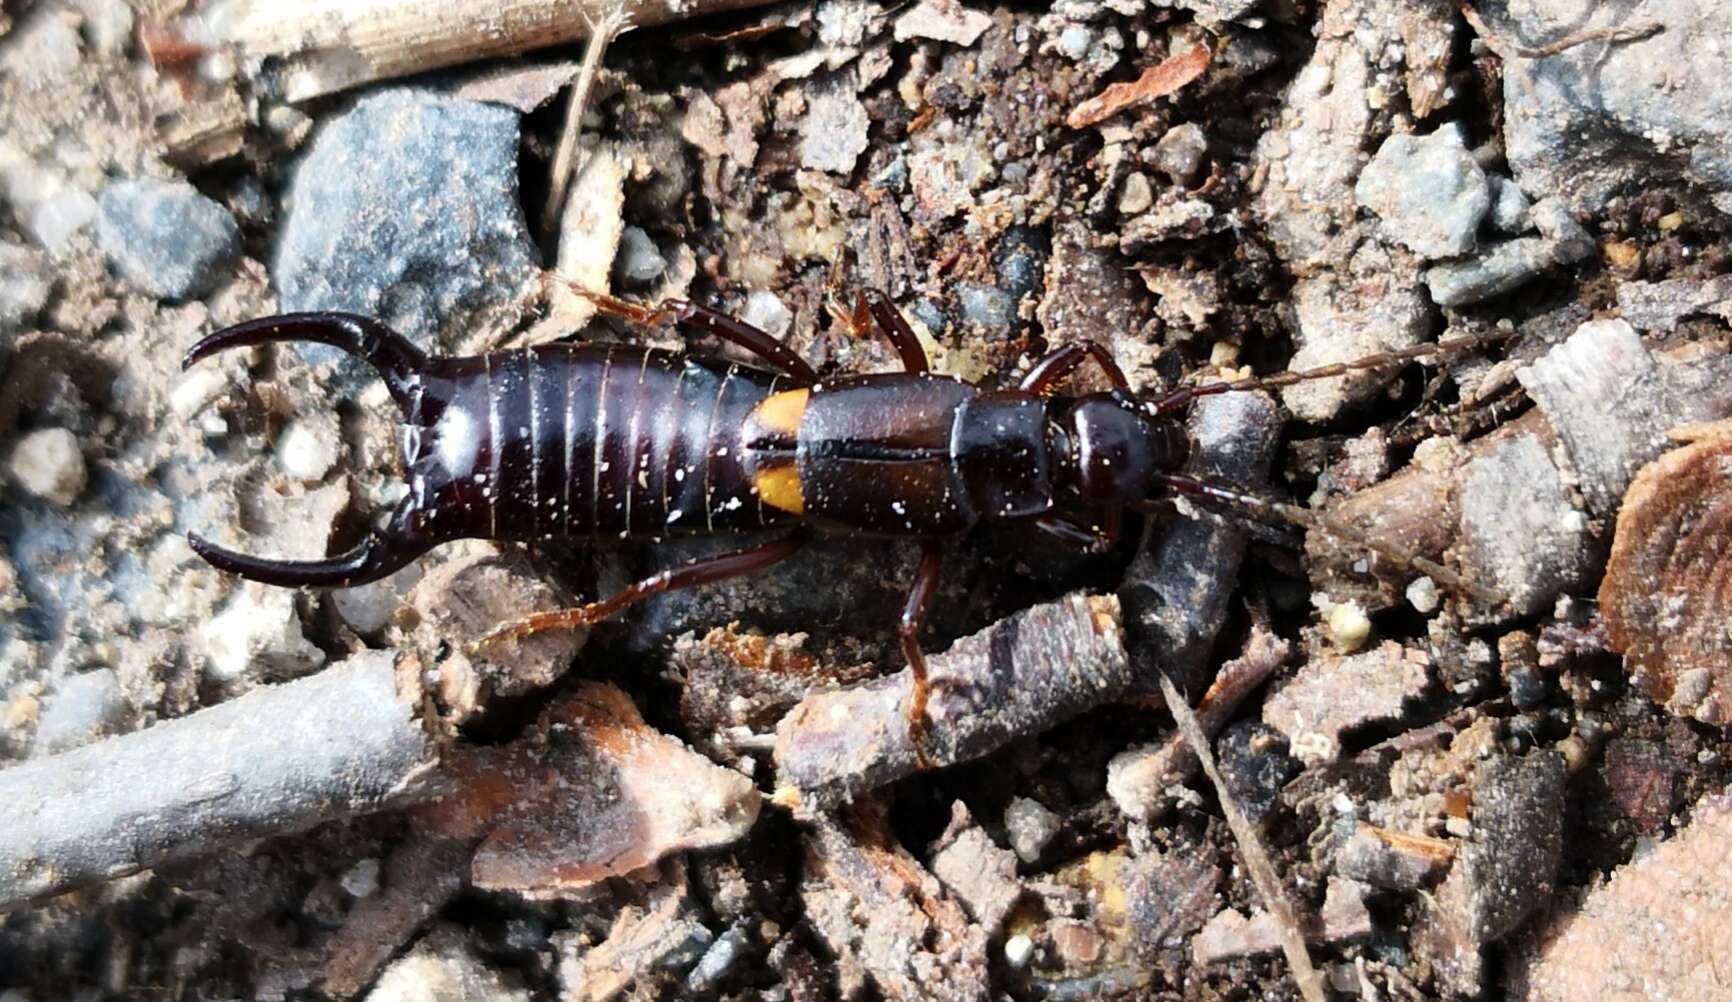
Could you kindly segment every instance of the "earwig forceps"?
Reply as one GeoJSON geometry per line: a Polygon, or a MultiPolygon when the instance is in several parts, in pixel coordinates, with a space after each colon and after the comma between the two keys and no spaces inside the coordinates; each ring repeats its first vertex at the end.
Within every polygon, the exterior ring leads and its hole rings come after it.
{"type": "MultiPolygon", "coordinates": [[[[312,342],[337,348],[369,363],[383,379],[392,397],[413,421],[428,360],[420,349],[381,322],[355,314],[325,312],[289,314],[246,321],[209,335],[192,347],[183,358],[183,370],[223,350],[292,341],[312,342]]],[[[256,557],[231,551],[195,533],[188,533],[188,546],[220,571],[282,587],[343,587],[377,580],[407,565],[440,541],[427,535],[421,528],[416,496],[408,495],[398,506],[384,527],[372,529],[352,550],[322,560],[287,560],[256,557]]]]}

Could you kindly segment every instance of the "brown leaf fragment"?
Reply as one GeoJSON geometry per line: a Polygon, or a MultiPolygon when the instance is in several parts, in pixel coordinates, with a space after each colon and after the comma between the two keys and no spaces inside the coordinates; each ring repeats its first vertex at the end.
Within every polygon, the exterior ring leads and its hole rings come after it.
{"type": "Polygon", "coordinates": [[[580,64],[575,60],[561,60],[551,63],[522,63],[506,64],[503,68],[486,71],[463,83],[456,89],[455,95],[463,99],[504,105],[525,114],[533,111],[549,101],[579,74],[580,64]]]}
{"type": "Polygon", "coordinates": [[[1614,873],[1607,882],[1590,893],[1577,911],[1556,921],[1543,940],[1530,966],[1518,976],[1510,997],[1535,1002],[1566,1002],[1590,998],[1612,1002],[1665,999],[1671,1002],[1705,1002],[1727,998],[1727,958],[1732,955],[1732,879],[1732,796],[1721,792],[1698,801],[1691,823],[1652,851],[1614,873]]]}
{"type": "MultiPolygon", "coordinates": [[[[1017,738],[1036,734],[1120,694],[1130,682],[1116,598],[1077,594],[1012,615],[928,658],[931,694],[927,709],[927,753],[936,764],[951,764],[982,756],[1017,738]]],[[[782,719],[777,729],[775,758],[785,798],[807,809],[836,804],[915,772],[919,765],[909,729],[908,702],[912,692],[912,673],[907,669],[860,686],[808,696],[782,719]]]]}
{"type": "Polygon", "coordinates": [[[1361,823],[1356,831],[1343,845],[1337,858],[1337,868],[1341,874],[1381,888],[1412,891],[1431,881],[1449,865],[1454,855],[1454,848],[1449,842],[1427,836],[1410,834],[1361,823]]]}
{"type": "Polygon", "coordinates": [[[1110,85],[1098,95],[1082,102],[1072,109],[1067,119],[1067,125],[1072,128],[1082,128],[1098,123],[1134,104],[1156,99],[1176,91],[1198,77],[1210,64],[1211,54],[1207,47],[1200,45],[1169,57],[1146,71],[1135,81],[1110,85]]]}
{"type": "Polygon", "coordinates": [[[969,921],[959,904],[945,893],[939,880],[900,847],[888,831],[882,810],[872,805],[820,817],[816,831],[807,836],[808,854],[800,892],[808,920],[839,958],[844,998],[855,994],[846,989],[869,979],[886,998],[912,1000],[982,1000],[989,999],[985,928],[969,921]]]}
{"type": "Polygon", "coordinates": [[[466,831],[485,832],[471,865],[472,879],[481,888],[516,891],[531,897],[567,896],[608,878],[631,873],[677,851],[722,845],[740,836],[755,823],[759,794],[744,776],[720,767],[646,725],[627,695],[612,685],[586,682],[568,701],[550,710],[529,735],[502,750],[474,750],[453,760],[461,791],[426,812],[430,826],[453,835],[466,831]]]}
{"type": "Polygon", "coordinates": [[[1673,712],[1717,727],[1732,723],[1732,434],[1722,434],[1665,454],[1639,471],[1619,510],[1610,560],[1598,595],[1610,646],[1624,655],[1633,679],[1651,698],[1673,712]]]}

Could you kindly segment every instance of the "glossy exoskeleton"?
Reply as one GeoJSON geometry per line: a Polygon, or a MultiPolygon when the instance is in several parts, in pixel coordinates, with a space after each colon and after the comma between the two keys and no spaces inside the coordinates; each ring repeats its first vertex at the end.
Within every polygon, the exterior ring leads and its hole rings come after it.
{"type": "MultiPolygon", "coordinates": [[[[687,334],[716,336],[751,351],[762,367],[645,347],[556,343],[471,357],[431,358],[378,320],[336,312],[290,314],[245,322],[207,336],[186,354],[186,366],[224,349],[297,339],[335,346],[371,363],[402,410],[401,453],[410,489],[388,520],[346,553],[321,561],[276,560],[238,554],[192,534],[192,548],[218,569],[279,586],[348,587],[385,577],[440,543],[467,537],[526,540],[665,537],[771,532],[769,540],[659,573],[584,607],[532,616],[492,634],[488,640],[595,622],[655,593],[712,582],[769,567],[796,551],[809,532],[920,539],[924,552],[900,619],[901,646],[915,678],[909,718],[917,729],[924,718],[927,672],[917,636],[939,577],[942,548],[984,521],[1022,520],[1082,546],[1100,547],[1116,536],[1124,509],[1146,510],[1164,493],[1183,492],[1242,502],[1249,499],[1179,474],[1190,449],[1179,415],[1194,397],[1241,387],[1239,383],[1213,383],[1150,399],[1134,395],[1112,357],[1096,343],[1066,345],[1041,358],[1014,390],[988,390],[932,372],[915,334],[882,295],[866,294],[854,316],[890,339],[905,371],[821,379],[801,358],[766,333],[714,311],[675,300],[653,310],[592,294],[601,309],[644,324],[670,319],[687,334]],[[1073,397],[1051,396],[1054,386],[1086,360],[1099,365],[1112,389],[1073,397]]],[[[1338,374],[1353,364],[1303,375],[1338,374]]]]}

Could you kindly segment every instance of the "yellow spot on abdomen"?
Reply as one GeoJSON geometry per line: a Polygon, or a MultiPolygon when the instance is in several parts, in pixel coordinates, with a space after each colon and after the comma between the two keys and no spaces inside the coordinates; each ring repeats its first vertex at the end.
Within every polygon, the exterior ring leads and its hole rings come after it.
{"type": "Polygon", "coordinates": [[[801,388],[776,393],[767,397],[754,408],[750,416],[759,428],[768,433],[784,436],[791,440],[797,438],[809,394],[809,389],[801,388]]]}
{"type": "Polygon", "coordinates": [[[798,515],[804,512],[803,490],[796,466],[790,463],[771,467],[758,471],[753,481],[763,503],[776,509],[798,515]]]}

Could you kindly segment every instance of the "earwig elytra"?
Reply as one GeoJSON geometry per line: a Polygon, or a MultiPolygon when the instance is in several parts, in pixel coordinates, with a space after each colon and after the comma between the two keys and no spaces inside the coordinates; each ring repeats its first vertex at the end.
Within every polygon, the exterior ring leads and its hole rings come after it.
{"type": "Polygon", "coordinates": [[[918,635],[940,576],[943,547],[985,521],[1022,521],[1081,547],[1101,547],[1116,538],[1125,511],[1151,512],[1166,494],[1186,494],[1339,534],[1460,590],[1486,595],[1441,566],[1358,534],[1318,513],[1237,492],[1180,473],[1192,448],[1181,415],[1197,397],[1331,376],[1482,343],[1472,338],[1272,377],[1188,386],[1155,398],[1136,395],[1109,352],[1094,342],[1065,345],[1040,358],[1012,390],[989,390],[933,372],[913,330],[881,293],[862,294],[855,320],[890,340],[904,371],[821,379],[804,360],[765,332],[713,310],[676,300],[652,309],[589,293],[601,310],[644,325],[670,320],[686,335],[713,335],[753,353],[761,366],[645,347],[560,342],[470,357],[432,358],[377,320],[338,312],[289,314],[244,322],[206,336],[185,355],[185,367],[227,348],[300,340],[335,346],[371,364],[404,414],[399,445],[410,489],[382,528],[374,528],[350,551],[321,561],[276,560],[243,555],[189,534],[191,548],[220,570],[278,586],[346,587],[380,579],[444,542],[469,537],[521,540],[612,538],[635,540],[737,533],[776,533],[764,542],[653,575],[586,606],[535,615],[491,633],[481,643],[598,622],[655,593],[710,583],[770,567],[798,550],[807,533],[919,539],[923,552],[899,621],[900,645],[914,677],[908,715],[917,735],[924,719],[928,684],[918,635]],[[1058,382],[1086,363],[1097,365],[1112,389],[1075,396],[1053,395],[1058,382]]]}

